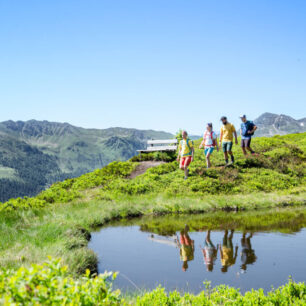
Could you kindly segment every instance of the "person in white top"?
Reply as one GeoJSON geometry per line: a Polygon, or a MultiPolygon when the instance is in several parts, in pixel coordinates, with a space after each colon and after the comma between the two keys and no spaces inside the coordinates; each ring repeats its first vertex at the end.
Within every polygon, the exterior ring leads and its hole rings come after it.
{"type": "Polygon", "coordinates": [[[208,123],[206,129],[203,136],[203,140],[200,145],[199,148],[204,148],[204,152],[206,159],[207,164],[207,168],[210,168],[211,166],[210,157],[213,152],[215,147],[216,147],[217,151],[219,151],[218,143],[217,140],[217,136],[213,129],[212,123],[208,123]]]}

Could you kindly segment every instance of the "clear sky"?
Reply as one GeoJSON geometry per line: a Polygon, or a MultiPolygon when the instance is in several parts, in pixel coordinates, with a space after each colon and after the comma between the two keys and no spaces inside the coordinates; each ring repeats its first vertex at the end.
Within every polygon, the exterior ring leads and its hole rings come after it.
{"type": "Polygon", "coordinates": [[[193,134],[201,133],[206,122],[213,122],[218,128],[220,115],[227,115],[230,121],[238,123],[238,114],[245,113],[253,119],[264,112],[284,113],[297,118],[306,117],[306,1],[302,0],[220,0],[216,1],[196,0],[53,0],[48,1],[36,0],[0,0],[0,121],[33,119],[66,122],[79,126],[101,128],[116,126],[163,130],[174,132],[183,127],[193,134]]]}

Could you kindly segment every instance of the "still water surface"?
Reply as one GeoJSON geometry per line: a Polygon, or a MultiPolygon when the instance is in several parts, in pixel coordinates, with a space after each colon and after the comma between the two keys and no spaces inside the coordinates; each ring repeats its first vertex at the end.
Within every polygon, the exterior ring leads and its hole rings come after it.
{"type": "Polygon", "coordinates": [[[153,233],[141,231],[138,225],[130,226],[110,226],[92,234],[92,238],[88,246],[98,254],[99,262],[98,268],[99,272],[108,271],[116,271],[120,272],[114,283],[114,287],[123,290],[133,291],[138,289],[152,289],[160,284],[168,290],[177,289],[181,291],[189,291],[197,293],[204,288],[203,281],[210,281],[212,286],[224,284],[239,288],[243,292],[253,289],[262,288],[267,291],[271,289],[271,286],[277,287],[286,283],[290,275],[296,281],[306,281],[306,229],[302,228],[297,232],[286,234],[278,232],[244,232],[240,230],[190,231],[187,226],[170,236],[163,236],[153,233]]]}

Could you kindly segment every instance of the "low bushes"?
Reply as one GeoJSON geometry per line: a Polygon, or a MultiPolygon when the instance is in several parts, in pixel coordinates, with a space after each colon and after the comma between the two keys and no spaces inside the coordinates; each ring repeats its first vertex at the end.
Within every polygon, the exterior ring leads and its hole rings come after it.
{"type": "Polygon", "coordinates": [[[29,268],[21,268],[16,271],[8,270],[0,272],[0,304],[10,304],[25,305],[23,304],[46,305],[106,305],[119,304],[120,300],[119,295],[119,291],[112,291],[110,283],[105,280],[112,275],[109,273],[102,274],[91,279],[89,271],[79,279],[73,279],[67,272],[67,267],[62,267],[58,260],[53,260],[41,265],[33,265],[29,268]]]}
{"type": "Polygon", "coordinates": [[[213,289],[209,289],[208,292],[203,291],[198,295],[194,295],[189,293],[181,294],[179,292],[175,291],[168,293],[162,288],[160,287],[151,292],[146,293],[142,296],[136,298],[135,305],[194,305],[305,305],[306,301],[306,283],[294,283],[290,281],[287,285],[281,287],[265,295],[264,291],[261,289],[245,293],[245,295],[241,294],[238,289],[231,288],[225,285],[221,285],[213,289]]]}
{"type": "Polygon", "coordinates": [[[42,265],[33,265],[29,268],[20,268],[18,271],[10,270],[0,272],[0,304],[45,305],[157,305],[265,305],[269,304],[274,305],[305,305],[306,301],[306,283],[295,283],[290,280],[288,284],[266,294],[262,289],[256,290],[242,294],[236,289],[222,285],[212,289],[206,283],[206,289],[199,294],[195,295],[188,293],[182,294],[176,291],[167,293],[163,288],[159,287],[153,291],[144,293],[130,298],[122,296],[119,290],[113,292],[110,280],[115,277],[108,273],[93,277],[91,277],[89,271],[83,276],[77,279],[71,277],[67,272],[67,268],[62,266],[59,260],[52,260],[42,265]]]}
{"type": "Polygon", "coordinates": [[[132,162],[151,161],[161,161],[170,162],[175,160],[177,156],[176,152],[171,151],[165,152],[160,152],[156,151],[158,152],[147,153],[143,153],[133,157],[131,160],[132,162]]]}

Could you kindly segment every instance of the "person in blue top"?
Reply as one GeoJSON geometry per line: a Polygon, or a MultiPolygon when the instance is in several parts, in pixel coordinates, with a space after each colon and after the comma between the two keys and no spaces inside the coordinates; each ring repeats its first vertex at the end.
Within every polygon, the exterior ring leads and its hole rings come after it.
{"type": "Polygon", "coordinates": [[[251,139],[254,134],[255,130],[256,132],[257,126],[251,121],[247,120],[246,115],[241,115],[240,118],[242,122],[241,125],[241,131],[240,129],[241,135],[241,147],[245,156],[249,153],[247,152],[248,150],[251,154],[255,154],[255,153],[251,148],[251,139]]]}

